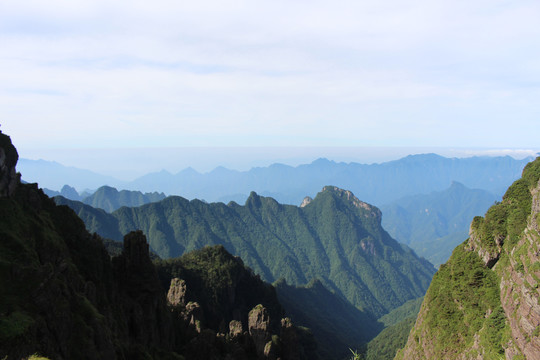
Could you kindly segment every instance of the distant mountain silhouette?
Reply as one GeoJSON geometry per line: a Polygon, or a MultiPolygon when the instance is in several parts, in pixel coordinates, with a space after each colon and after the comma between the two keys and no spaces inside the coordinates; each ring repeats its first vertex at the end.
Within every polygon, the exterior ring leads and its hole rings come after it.
{"type": "Polygon", "coordinates": [[[69,167],[53,161],[39,160],[32,160],[21,158],[18,163],[18,170],[22,175],[22,179],[30,183],[38,183],[40,187],[52,190],[57,191],[67,184],[81,191],[88,189],[96,189],[101,186],[106,185],[120,187],[123,182],[112,177],[103,175],[87,170],[74,167],[69,167]]]}
{"type": "Polygon", "coordinates": [[[324,159],[318,159],[311,163],[294,167],[281,164],[274,164],[267,167],[259,167],[244,171],[231,170],[219,167],[210,172],[202,174],[191,168],[185,169],[176,174],[165,171],[148,174],[130,182],[123,182],[79,169],[64,167],[56,163],[28,160],[22,160],[19,168],[25,181],[38,182],[40,186],[56,190],[67,184],[80,190],[88,188],[95,189],[103,185],[107,185],[122,189],[146,192],[162,192],[168,195],[179,195],[188,199],[203,199],[209,202],[220,201],[226,203],[232,200],[242,204],[253,190],[263,196],[274,197],[279,203],[298,205],[306,195],[313,196],[325,185],[330,184],[353,191],[361,200],[380,206],[407,196],[445,190],[452,181],[457,181],[469,188],[486,190],[500,197],[508,186],[519,177],[523,168],[531,159],[516,160],[510,157],[491,157],[447,158],[434,154],[422,155],[411,155],[398,160],[377,164],[340,163],[324,159]]]}
{"type": "Polygon", "coordinates": [[[455,247],[468,237],[469,225],[474,216],[482,215],[499,197],[486,191],[477,189],[470,189],[457,182],[453,182],[448,189],[427,194],[409,196],[395,201],[380,208],[383,213],[382,225],[395,239],[410,246],[421,256],[426,258],[438,267],[438,265],[447,261],[455,247]]]}
{"type": "Polygon", "coordinates": [[[111,212],[124,206],[131,207],[141,206],[145,204],[162,200],[166,197],[165,194],[156,192],[150,193],[142,193],[139,191],[133,191],[123,190],[119,191],[115,188],[107,186],[102,186],[91,195],[83,199],[82,202],[97,208],[103,209],[108,212],[111,212]]]}
{"type": "Polygon", "coordinates": [[[435,154],[410,155],[402,159],[378,164],[339,163],[325,159],[319,159],[309,164],[293,167],[281,164],[275,164],[268,167],[261,167],[242,172],[220,168],[208,173],[200,174],[191,169],[174,175],[169,173],[159,173],[149,174],[126,185],[126,189],[145,191],[160,191],[170,194],[178,194],[189,199],[198,198],[212,202],[242,199],[241,194],[246,198],[251,191],[255,191],[259,194],[272,197],[281,203],[298,205],[306,195],[314,196],[321,187],[327,184],[332,184],[351,191],[364,201],[379,206],[409,195],[424,194],[434,191],[442,191],[453,181],[457,181],[470,188],[482,189],[500,196],[511,183],[520,176],[522,169],[530,159],[516,160],[510,157],[492,157],[446,158],[435,154]]]}

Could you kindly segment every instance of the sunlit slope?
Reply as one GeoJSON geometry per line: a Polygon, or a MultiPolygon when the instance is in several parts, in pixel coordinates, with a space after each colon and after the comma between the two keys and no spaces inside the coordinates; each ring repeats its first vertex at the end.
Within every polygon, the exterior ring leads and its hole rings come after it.
{"type": "Polygon", "coordinates": [[[497,359],[503,358],[516,359],[538,359],[540,352],[540,307],[539,303],[540,295],[540,234],[540,158],[525,167],[522,178],[516,181],[507,191],[501,202],[491,207],[483,218],[479,216],[472,221],[469,239],[455,249],[450,259],[435,275],[426,296],[415,325],[410,334],[405,348],[398,354],[397,359],[497,359]]]}
{"type": "Polygon", "coordinates": [[[199,200],[189,201],[180,197],[170,197],[158,202],[135,208],[121,208],[110,215],[61,199],[56,201],[71,204],[86,223],[90,231],[117,236],[139,228],[147,234],[152,249],[164,258],[173,257],[206,245],[222,244],[232,253],[241,257],[246,263],[266,280],[272,282],[283,277],[291,285],[306,284],[314,278],[320,279],[326,287],[341,294],[357,307],[378,317],[409,300],[423,295],[435,270],[430,263],[418,257],[408,248],[395,242],[381,226],[381,213],[377,208],[359,200],[350,192],[328,185],[313,200],[302,207],[280,204],[273,199],[252,193],[244,205],[216,203],[208,204],[199,200]],[[105,221],[111,226],[103,226],[105,221]]]}

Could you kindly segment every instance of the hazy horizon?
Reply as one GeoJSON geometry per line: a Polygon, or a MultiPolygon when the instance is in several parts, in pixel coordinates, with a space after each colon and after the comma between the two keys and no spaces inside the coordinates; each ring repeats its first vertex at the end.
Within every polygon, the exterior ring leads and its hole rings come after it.
{"type": "Polygon", "coordinates": [[[130,181],[149,173],[165,170],[174,174],[191,167],[199,173],[207,173],[218,167],[224,167],[231,170],[246,171],[256,167],[265,167],[276,163],[294,166],[311,163],[321,157],[336,162],[370,164],[397,160],[409,155],[433,153],[446,157],[455,157],[462,158],[474,156],[510,156],[517,159],[536,156],[540,152],[540,148],[532,149],[461,148],[439,147],[337,147],[200,147],[109,149],[18,149],[20,159],[53,161],[65,166],[74,167],[113,177],[123,181],[130,181]]]}

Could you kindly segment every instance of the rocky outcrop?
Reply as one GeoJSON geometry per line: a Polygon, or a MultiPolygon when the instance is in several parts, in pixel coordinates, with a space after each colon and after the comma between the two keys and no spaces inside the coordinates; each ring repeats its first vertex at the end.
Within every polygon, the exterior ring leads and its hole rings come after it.
{"type": "Polygon", "coordinates": [[[237,320],[232,320],[229,324],[229,335],[234,338],[243,334],[243,327],[241,322],[237,320]]]}
{"type": "Polygon", "coordinates": [[[496,263],[499,259],[502,249],[503,241],[503,237],[496,237],[494,242],[491,246],[487,246],[483,244],[481,238],[476,229],[473,222],[471,225],[469,232],[469,240],[466,246],[469,251],[474,251],[479,255],[483,262],[487,267],[492,268],[496,263]]]}
{"type": "Polygon", "coordinates": [[[10,137],[5,135],[0,130],[0,197],[8,197],[13,195],[16,188],[20,181],[20,175],[16,171],[16,166],[18,159],[18,154],[16,148],[12,145],[10,137]]]}
{"type": "Polygon", "coordinates": [[[186,283],[184,280],[177,278],[173,278],[170,285],[167,296],[167,300],[169,305],[173,307],[181,307],[186,305],[186,283]]]}
{"type": "Polygon", "coordinates": [[[265,348],[268,342],[271,341],[270,326],[270,319],[266,309],[262,305],[258,305],[250,311],[248,317],[248,325],[249,333],[254,341],[257,353],[261,358],[265,353],[265,348]]]}
{"type": "Polygon", "coordinates": [[[511,345],[524,355],[527,359],[540,360],[540,239],[537,220],[540,213],[540,181],[537,186],[532,192],[532,200],[531,213],[528,220],[528,225],[519,241],[509,254],[509,266],[499,269],[501,276],[501,301],[510,325],[512,334],[511,345]]]}
{"type": "MultiPolygon", "coordinates": [[[[196,302],[187,300],[197,292],[190,292],[188,282],[178,278],[173,278],[168,293],[168,303],[172,312],[179,315],[177,326],[182,330],[182,337],[191,339],[183,354],[192,359],[198,359],[219,358],[221,349],[227,346],[234,359],[287,360],[318,359],[318,355],[314,354],[316,347],[315,343],[305,334],[300,334],[299,330],[289,318],[282,319],[280,331],[276,334],[274,325],[276,321],[272,319],[269,312],[265,306],[258,304],[247,314],[247,332],[241,320],[230,320],[226,334],[207,327],[204,320],[205,316],[203,307],[196,302]],[[303,342],[309,344],[310,349],[306,349],[303,342]]],[[[244,314],[235,311],[236,315],[242,318],[244,314]]]]}
{"type": "Polygon", "coordinates": [[[337,193],[338,194],[342,197],[349,201],[353,204],[358,208],[362,208],[369,211],[378,210],[377,208],[373,206],[358,199],[351,191],[342,189],[338,187],[334,186],[327,186],[323,187],[322,192],[328,191],[332,191],[337,193]]]}
{"type": "Polygon", "coordinates": [[[306,206],[314,200],[311,198],[312,197],[306,196],[303,200],[301,204],[300,203],[300,208],[302,208],[306,206]]]}
{"type": "Polygon", "coordinates": [[[204,320],[204,314],[202,309],[200,305],[196,302],[188,302],[182,314],[184,321],[188,322],[189,326],[193,329],[198,333],[201,333],[202,329],[202,324],[204,320]]]}

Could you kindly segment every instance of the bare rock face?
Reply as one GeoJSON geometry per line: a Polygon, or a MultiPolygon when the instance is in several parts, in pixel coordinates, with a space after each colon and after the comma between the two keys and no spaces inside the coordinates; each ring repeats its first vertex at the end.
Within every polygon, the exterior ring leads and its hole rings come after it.
{"type": "Polygon", "coordinates": [[[270,319],[266,309],[262,305],[258,305],[249,312],[248,319],[249,334],[250,334],[254,342],[258,356],[263,358],[264,352],[267,342],[271,340],[271,336],[269,331],[270,323],[270,319]]]}
{"type": "Polygon", "coordinates": [[[168,304],[173,307],[186,306],[186,289],[187,291],[186,283],[184,280],[177,278],[172,278],[171,282],[167,296],[168,304]]]}
{"type": "Polygon", "coordinates": [[[512,333],[512,341],[515,345],[527,359],[540,360],[540,265],[540,236],[538,232],[538,219],[540,212],[540,183],[532,192],[533,197],[531,213],[527,226],[522,237],[509,256],[510,264],[501,273],[501,301],[510,325],[512,333]]]}
{"type": "Polygon", "coordinates": [[[124,236],[124,249],[122,255],[113,258],[113,267],[120,284],[121,300],[128,316],[127,320],[130,325],[130,338],[137,343],[146,346],[150,344],[157,344],[168,349],[172,344],[170,316],[167,312],[166,300],[158,278],[156,270],[150,259],[149,248],[145,235],[140,231],[134,231],[124,236]]]}
{"type": "Polygon", "coordinates": [[[472,224],[469,231],[468,251],[476,251],[484,263],[488,268],[492,268],[497,262],[500,256],[502,249],[503,239],[499,238],[495,239],[496,247],[492,248],[488,248],[482,245],[479,235],[476,232],[472,224]]]}
{"type": "Polygon", "coordinates": [[[303,200],[300,206],[300,208],[302,208],[306,206],[314,200],[311,197],[307,196],[303,199],[303,200]]]}
{"type": "Polygon", "coordinates": [[[264,358],[268,360],[277,360],[279,355],[279,346],[273,341],[268,341],[265,346],[264,349],[263,354],[264,352],[264,358]]]}
{"type": "Polygon", "coordinates": [[[232,337],[240,336],[243,332],[243,329],[241,321],[236,320],[232,320],[229,324],[229,335],[232,337]]]}
{"type": "Polygon", "coordinates": [[[189,302],[186,306],[185,311],[182,313],[184,320],[189,322],[189,326],[191,326],[197,333],[201,333],[202,329],[202,323],[204,319],[203,311],[200,305],[196,302],[189,302]]]}
{"type": "Polygon", "coordinates": [[[5,135],[0,130],[0,197],[8,197],[12,195],[20,181],[20,175],[16,171],[16,166],[18,159],[18,154],[16,148],[12,145],[10,137],[5,135]]]}
{"type": "Polygon", "coordinates": [[[347,200],[354,206],[359,209],[365,210],[365,217],[369,218],[373,218],[380,223],[382,218],[382,214],[380,210],[376,207],[362,201],[357,198],[351,191],[342,189],[335,186],[326,186],[322,188],[322,192],[330,191],[335,193],[342,198],[347,200]]]}

